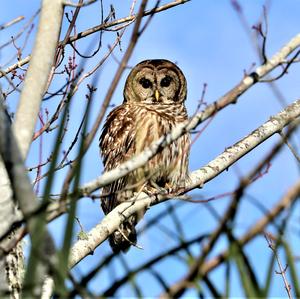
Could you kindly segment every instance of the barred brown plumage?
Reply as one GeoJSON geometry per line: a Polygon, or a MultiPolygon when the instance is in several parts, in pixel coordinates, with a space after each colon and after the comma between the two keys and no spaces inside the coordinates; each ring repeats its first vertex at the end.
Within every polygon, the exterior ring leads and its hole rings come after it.
{"type": "MultiPolygon", "coordinates": [[[[167,134],[178,124],[187,120],[187,112],[184,104],[187,93],[186,80],[181,70],[172,61],[160,60],[147,60],[140,63],[132,69],[125,83],[123,104],[115,108],[107,117],[100,139],[100,147],[105,171],[115,168],[135,155],[140,153],[154,141],[167,134]]],[[[190,134],[185,134],[168,146],[159,152],[142,167],[130,173],[124,177],[103,188],[102,195],[104,195],[101,205],[105,214],[109,213],[117,205],[132,198],[134,193],[142,189],[146,192],[155,188],[169,189],[183,186],[188,177],[188,162],[190,143],[190,134]]],[[[135,226],[143,215],[142,214],[132,216],[123,223],[118,230],[111,235],[109,241],[114,252],[127,251],[131,244],[136,244],[136,237],[135,226]]]]}

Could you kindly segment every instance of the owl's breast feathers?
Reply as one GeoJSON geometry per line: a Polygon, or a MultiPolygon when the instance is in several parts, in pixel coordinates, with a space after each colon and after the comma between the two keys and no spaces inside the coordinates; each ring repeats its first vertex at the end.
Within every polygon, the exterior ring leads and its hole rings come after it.
{"type": "MultiPolygon", "coordinates": [[[[168,133],[178,124],[184,122],[187,118],[186,108],[181,104],[165,105],[161,104],[153,105],[149,105],[135,104],[132,110],[136,110],[135,114],[140,116],[135,118],[135,154],[141,153],[145,148],[149,147],[152,143],[168,133]]],[[[136,171],[136,178],[142,182],[148,179],[163,187],[167,184],[176,187],[173,185],[183,185],[188,173],[188,159],[190,143],[190,136],[186,134],[175,141],[170,145],[160,151],[143,167],[136,171]]]]}
{"type": "MultiPolygon", "coordinates": [[[[100,145],[105,171],[118,167],[119,165],[142,152],[145,148],[149,147],[152,143],[168,133],[178,124],[185,121],[187,118],[186,108],[181,104],[167,105],[160,104],[156,105],[146,105],[139,103],[125,103],[112,111],[108,116],[100,138],[100,145]]],[[[162,187],[166,184],[173,186],[183,185],[188,175],[188,161],[190,142],[190,138],[189,134],[185,134],[168,146],[164,148],[148,161],[145,166],[112,183],[109,187],[105,187],[103,192],[114,193],[120,191],[129,185],[135,185],[135,191],[147,180],[150,180],[162,187]]],[[[112,209],[116,202],[110,200],[108,209],[112,209]]]]}

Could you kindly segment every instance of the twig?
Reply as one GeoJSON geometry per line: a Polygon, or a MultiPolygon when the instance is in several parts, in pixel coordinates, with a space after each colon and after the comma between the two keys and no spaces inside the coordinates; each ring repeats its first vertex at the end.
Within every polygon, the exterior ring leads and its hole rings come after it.
{"type": "Polygon", "coordinates": [[[28,69],[20,99],[13,128],[16,134],[16,138],[19,145],[22,156],[25,158],[32,140],[32,137],[37,116],[40,108],[40,104],[45,90],[48,75],[50,71],[52,61],[51,57],[54,57],[56,46],[60,30],[60,22],[63,12],[63,8],[61,4],[61,0],[47,0],[43,2],[41,17],[35,45],[33,52],[33,59],[28,69]],[[48,26],[49,20],[51,18],[53,25],[51,28],[53,30],[44,31],[44,28],[48,26]],[[28,106],[28,98],[31,98],[31,104],[28,106]]]}
{"type": "Polygon", "coordinates": [[[13,39],[11,39],[7,42],[1,45],[0,46],[0,50],[9,45],[14,40],[14,41],[18,39],[28,27],[32,24],[35,17],[40,13],[40,9],[37,10],[37,11],[24,26],[18,34],[16,34],[13,38],[13,39]]]}
{"type": "MultiPolygon", "coordinates": [[[[121,24],[134,21],[137,17],[137,15],[132,15],[134,16],[130,16],[113,21],[113,22],[101,24],[85,31],[81,32],[74,36],[67,38],[69,39],[65,42],[67,43],[71,43],[76,40],[78,40],[96,32],[121,24]]],[[[178,5],[180,5],[190,1],[191,0],[177,0],[170,3],[165,4],[154,10],[152,9],[148,10],[144,12],[143,17],[169,9],[178,5]]],[[[26,64],[30,61],[31,57],[30,55],[25,58],[19,62],[11,66],[4,70],[2,71],[6,74],[10,73],[12,70],[16,69],[20,66],[22,66],[26,64]]],[[[0,72],[0,78],[3,76],[0,72]]],[[[58,46],[60,46],[60,42],[58,46]]]]}
{"type": "Polygon", "coordinates": [[[290,143],[287,138],[285,134],[282,131],[280,132],[279,133],[283,140],[290,150],[298,162],[300,163],[300,157],[296,151],[290,143]]]}
{"type": "Polygon", "coordinates": [[[260,80],[261,83],[272,82],[277,80],[284,76],[288,71],[289,67],[296,61],[300,53],[300,50],[298,50],[293,57],[286,62],[287,61],[285,61],[280,64],[286,64],[283,69],[280,73],[280,74],[273,78],[260,80]]]}
{"type": "Polygon", "coordinates": [[[0,30],[6,29],[7,28],[23,20],[24,18],[24,16],[20,16],[8,22],[3,24],[4,25],[0,25],[0,30]]]}
{"type": "MultiPolygon", "coordinates": [[[[167,251],[162,253],[148,261],[142,265],[137,267],[133,270],[131,270],[125,275],[121,278],[113,282],[110,287],[105,290],[102,295],[105,297],[109,297],[113,296],[117,289],[125,283],[133,276],[145,270],[149,270],[152,266],[170,256],[172,257],[175,254],[179,251],[189,248],[189,246],[195,243],[199,243],[203,241],[207,236],[205,235],[200,235],[188,241],[180,242],[180,244],[174,247],[167,251]]],[[[87,277],[91,279],[90,275],[87,276],[82,279],[86,284],[87,277]]]]}
{"type": "Polygon", "coordinates": [[[264,234],[264,236],[267,242],[269,247],[272,251],[275,256],[277,263],[279,267],[280,271],[275,271],[276,273],[281,275],[284,282],[285,288],[288,295],[289,299],[292,299],[293,298],[291,292],[291,286],[288,282],[287,278],[286,277],[286,272],[288,265],[287,265],[283,268],[281,261],[274,246],[272,239],[266,234],[264,234]]]}
{"type": "MultiPolygon", "coordinates": [[[[45,90],[46,91],[47,91],[53,78],[55,71],[55,70],[58,66],[60,63],[59,61],[61,60],[62,61],[63,52],[64,48],[67,43],[67,41],[69,38],[75,25],[80,9],[80,7],[77,7],[75,10],[72,20],[68,28],[65,36],[63,40],[58,44],[54,61],[48,78],[47,83],[45,90]]],[[[83,2],[83,0],[79,0],[79,4],[83,2]]]]}

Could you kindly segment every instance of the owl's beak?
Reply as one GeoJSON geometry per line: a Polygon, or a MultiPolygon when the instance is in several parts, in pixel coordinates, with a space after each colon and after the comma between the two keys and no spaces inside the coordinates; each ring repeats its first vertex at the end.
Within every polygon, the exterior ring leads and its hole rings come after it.
{"type": "Polygon", "coordinates": [[[160,95],[159,91],[156,89],[154,94],[156,101],[159,101],[160,95]]]}

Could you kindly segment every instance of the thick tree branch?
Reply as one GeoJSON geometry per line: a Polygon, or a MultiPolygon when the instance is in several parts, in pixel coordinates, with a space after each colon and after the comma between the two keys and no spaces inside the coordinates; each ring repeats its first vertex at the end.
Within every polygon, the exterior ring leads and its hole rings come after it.
{"type": "Polygon", "coordinates": [[[44,0],[42,3],[42,7],[40,21],[34,48],[32,54],[32,58],[25,78],[24,85],[21,95],[16,115],[15,121],[13,126],[16,138],[18,144],[23,158],[25,158],[32,140],[33,133],[41,102],[44,94],[47,81],[53,62],[60,31],[62,17],[63,15],[63,7],[62,0],[44,0]]]}
{"type": "MultiPolygon", "coordinates": [[[[202,266],[208,254],[213,250],[214,246],[222,235],[226,232],[228,233],[228,229],[227,225],[233,223],[239,207],[240,200],[246,188],[253,183],[253,182],[258,176],[266,165],[277,155],[284,144],[283,140],[279,141],[259,164],[255,166],[254,170],[251,170],[249,174],[240,180],[239,186],[232,193],[232,198],[230,203],[224,214],[220,220],[218,225],[216,229],[206,237],[207,241],[205,245],[202,248],[201,252],[201,256],[197,259],[199,267],[202,266]]],[[[140,271],[147,270],[155,263],[160,261],[166,254],[162,254],[152,260],[147,262],[140,266],[130,273],[126,273],[123,277],[113,282],[109,288],[102,294],[105,296],[113,296],[120,287],[129,280],[132,274],[140,273],[140,271]]],[[[299,122],[291,124],[287,133],[287,138],[298,128],[299,122]]],[[[191,284],[187,284],[187,287],[193,284],[191,280],[191,284]]],[[[184,243],[180,243],[179,249],[184,243]]],[[[202,234],[199,238],[203,238],[202,234]]],[[[160,216],[155,219],[160,219],[160,216]]]]}
{"type": "MultiPolygon", "coordinates": [[[[15,149],[19,148],[21,161],[25,159],[32,140],[33,132],[45,86],[47,81],[48,74],[50,70],[59,34],[62,15],[63,13],[62,0],[44,0],[42,6],[42,10],[39,28],[33,53],[34,57],[31,62],[25,81],[25,85],[22,92],[15,120],[14,127],[15,137],[11,133],[12,139],[16,138],[16,145],[15,149]]],[[[16,187],[24,188],[29,186],[20,183],[26,181],[11,181],[17,178],[15,175],[22,175],[22,171],[12,172],[13,168],[17,165],[19,167],[21,162],[13,160],[10,162],[18,164],[11,164],[11,169],[6,159],[6,170],[1,159],[0,164],[0,230],[1,234],[6,231],[11,225],[20,215],[17,211],[15,203],[12,199],[12,196],[20,195],[23,191],[16,191],[16,187]]],[[[20,265],[14,264],[10,264],[6,272],[2,271],[1,276],[7,275],[8,285],[14,296],[19,296],[21,281],[21,277],[18,278],[18,290],[13,286],[10,277],[17,276],[17,272],[23,270],[18,268],[20,265]]],[[[26,216],[25,210],[31,209],[35,197],[26,192],[27,196],[20,196],[20,206],[26,216]],[[21,199],[26,199],[32,203],[28,205],[21,199]]],[[[1,259],[1,264],[4,260],[8,261],[13,259],[9,255],[1,259]]],[[[18,251],[16,255],[22,256],[22,251],[21,246],[18,246],[18,251]]],[[[6,152],[9,148],[9,144],[6,144],[6,152]]],[[[40,273],[45,273],[43,266],[40,273]]],[[[2,139],[6,135],[1,135],[2,139]]],[[[3,139],[7,143],[9,140],[3,139]]],[[[1,280],[6,279],[2,277],[1,280]]]]}
{"type": "Polygon", "coordinates": [[[288,55],[300,45],[300,34],[296,36],[287,44],[281,49],[263,65],[259,66],[254,72],[247,76],[238,84],[217,101],[210,105],[203,111],[197,114],[190,120],[188,122],[177,127],[170,133],[165,136],[161,137],[158,141],[154,143],[140,155],[121,165],[118,169],[114,169],[87,185],[85,190],[82,190],[84,194],[88,194],[95,190],[95,186],[98,186],[96,188],[102,187],[125,175],[143,165],[161,149],[180,137],[185,133],[197,127],[201,123],[220,110],[230,104],[236,103],[237,99],[241,95],[262,78],[283,62],[288,55]]]}
{"type": "MultiPolygon", "coordinates": [[[[227,149],[220,157],[218,161],[215,160],[208,164],[206,168],[194,172],[192,181],[195,182],[188,188],[194,188],[201,185],[200,181],[203,173],[211,173],[212,177],[209,179],[212,179],[214,173],[218,174],[221,166],[222,167],[222,171],[228,167],[227,162],[234,157],[238,159],[256,146],[275,133],[279,131],[290,122],[299,116],[299,100],[289,106],[276,116],[270,118],[270,120],[237,144],[227,149]],[[237,150],[240,155],[233,155],[237,150]]],[[[148,161],[161,149],[170,144],[184,134],[193,129],[206,117],[206,109],[204,112],[200,112],[190,120],[183,124],[181,124],[176,127],[167,135],[154,142],[140,154],[134,157],[128,161],[122,164],[117,168],[107,172],[98,178],[84,185],[80,190],[83,195],[87,195],[99,188],[100,188],[126,175],[132,171],[144,165],[148,161]]]]}
{"type": "MultiPolygon", "coordinates": [[[[300,116],[300,100],[298,100],[273,117],[246,137],[231,147],[227,149],[220,155],[213,160],[207,165],[200,169],[191,173],[191,182],[186,188],[185,192],[192,189],[203,186],[203,184],[209,181],[228,168],[239,159],[263,142],[268,138],[284,128],[288,124],[300,116]]],[[[97,246],[103,242],[110,234],[118,228],[121,223],[131,215],[152,205],[163,201],[169,198],[176,197],[176,194],[167,196],[157,194],[151,197],[142,192],[129,202],[125,202],[118,206],[111,212],[94,228],[89,232],[87,240],[80,240],[73,246],[70,258],[70,268],[79,262],[87,255],[93,252],[97,246]]],[[[91,187],[91,183],[87,186],[84,186],[80,189],[85,191],[91,187]]],[[[100,184],[94,184],[92,190],[94,190],[100,187],[100,184]]]]}
{"type": "Polygon", "coordinates": [[[12,196],[14,200],[18,205],[27,223],[27,228],[32,242],[39,243],[39,249],[35,249],[39,254],[39,258],[43,260],[43,262],[38,262],[36,283],[35,287],[31,291],[35,290],[35,295],[40,295],[44,276],[49,273],[49,263],[45,263],[44,261],[52,259],[55,252],[54,242],[46,229],[41,239],[38,236],[36,231],[38,223],[36,217],[32,217],[33,212],[38,209],[39,204],[34,193],[29,179],[16,141],[12,131],[10,121],[5,111],[2,103],[0,103],[0,136],[2,137],[0,140],[0,155],[3,161],[10,181],[12,192],[12,196]]]}

